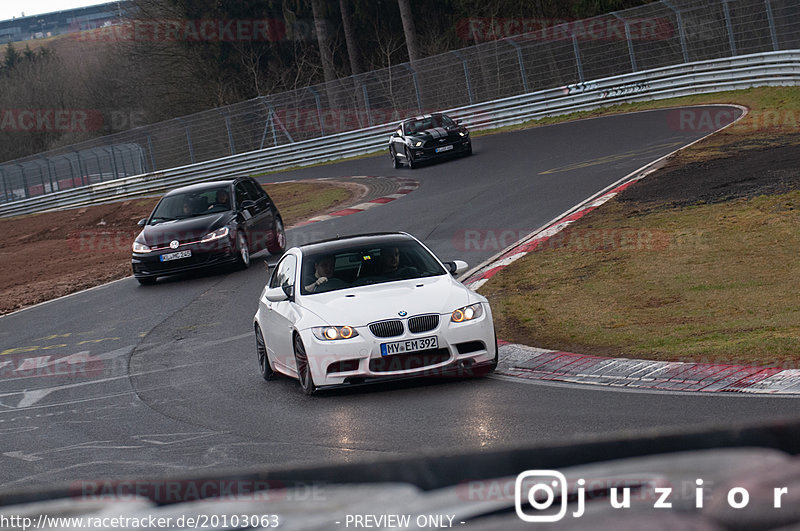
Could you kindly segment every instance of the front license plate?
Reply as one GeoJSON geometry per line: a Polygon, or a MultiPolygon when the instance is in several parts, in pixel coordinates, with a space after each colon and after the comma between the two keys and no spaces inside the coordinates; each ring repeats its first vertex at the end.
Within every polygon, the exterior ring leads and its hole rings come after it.
{"type": "Polygon", "coordinates": [[[160,256],[160,260],[161,262],[179,259],[191,257],[192,255],[191,250],[185,250],[177,252],[165,254],[160,256]]]}
{"type": "Polygon", "coordinates": [[[438,153],[446,151],[451,150],[453,149],[453,145],[449,145],[445,146],[439,147],[435,149],[435,152],[438,153]]]}
{"type": "Polygon", "coordinates": [[[384,356],[395,354],[400,354],[438,348],[438,338],[434,336],[380,344],[381,345],[381,354],[384,356]]]}

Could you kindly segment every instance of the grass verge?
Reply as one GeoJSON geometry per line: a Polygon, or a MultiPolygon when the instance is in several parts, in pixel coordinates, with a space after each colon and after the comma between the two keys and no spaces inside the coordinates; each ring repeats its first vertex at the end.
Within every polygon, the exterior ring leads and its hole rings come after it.
{"type": "MultiPolygon", "coordinates": [[[[149,214],[157,201],[153,198],[139,199],[68,210],[0,219],[0,258],[3,264],[3,273],[0,277],[0,315],[34,304],[88,288],[130,275],[130,245],[139,231],[136,222],[149,214]]],[[[278,207],[287,227],[300,221],[347,203],[353,195],[352,190],[330,182],[295,182],[264,185],[278,207]]]]}
{"type": "Polygon", "coordinates": [[[682,151],[663,168],[571,226],[534,252],[501,271],[479,290],[492,302],[500,338],[544,348],[592,354],[666,360],[725,362],[794,367],[800,362],[800,291],[795,277],[800,269],[800,169],[800,136],[795,116],[800,122],[800,88],[767,88],[692,98],[692,103],[735,102],[751,108],[746,121],[682,151]]]}

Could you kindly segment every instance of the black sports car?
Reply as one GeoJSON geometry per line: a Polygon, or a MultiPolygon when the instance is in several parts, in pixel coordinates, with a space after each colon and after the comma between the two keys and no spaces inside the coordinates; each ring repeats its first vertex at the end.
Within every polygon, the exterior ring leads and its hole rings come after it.
{"type": "Polygon", "coordinates": [[[419,162],[456,154],[470,155],[472,151],[471,141],[468,130],[457,121],[442,113],[434,113],[409,119],[400,123],[390,139],[389,150],[393,165],[397,169],[403,162],[413,169],[419,162]]]}
{"type": "Polygon", "coordinates": [[[228,264],[236,264],[244,269],[250,264],[250,254],[266,249],[273,254],[280,254],[285,250],[286,240],[283,224],[279,211],[263,188],[251,178],[243,177],[232,180],[223,180],[186,186],[169,192],[158,203],[149,217],[141,220],[139,224],[143,229],[134,242],[132,248],[132,267],[135,278],[142,284],[152,284],[161,276],[198,269],[228,264]]]}

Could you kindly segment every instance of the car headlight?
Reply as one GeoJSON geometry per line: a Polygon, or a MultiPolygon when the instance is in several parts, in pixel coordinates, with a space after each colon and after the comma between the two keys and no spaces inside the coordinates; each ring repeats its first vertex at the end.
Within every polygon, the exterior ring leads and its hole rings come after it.
{"type": "Polygon", "coordinates": [[[331,326],[315,327],[311,329],[314,336],[318,339],[325,341],[348,339],[359,336],[358,332],[354,328],[344,325],[346,326],[331,326]]]}
{"type": "Polygon", "coordinates": [[[458,323],[479,318],[483,314],[482,303],[476,303],[471,305],[460,308],[454,311],[451,316],[451,321],[458,323]]]}
{"type": "Polygon", "coordinates": [[[138,242],[139,241],[134,241],[132,245],[132,249],[134,253],[147,253],[151,252],[151,249],[147,246],[138,242]]]}
{"type": "Polygon", "coordinates": [[[201,243],[204,243],[212,241],[228,236],[229,232],[228,226],[223,228],[219,229],[207,234],[201,241],[201,243]]]}
{"type": "Polygon", "coordinates": [[[417,141],[414,143],[414,147],[421,147],[423,144],[423,142],[421,141],[417,141]]]}
{"type": "Polygon", "coordinates": [[[468,131],[459,131],[459,135],[462,137],[468,136],[468,131]]]}

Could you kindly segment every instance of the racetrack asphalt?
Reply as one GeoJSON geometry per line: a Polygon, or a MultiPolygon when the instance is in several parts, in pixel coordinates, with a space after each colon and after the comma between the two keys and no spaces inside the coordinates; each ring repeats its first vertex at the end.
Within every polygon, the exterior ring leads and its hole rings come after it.
{"type": "MultiPolygon", "coordinates": [[[[248,270],[162,279],[156,286],[140,287],[132,277],[0,318],[0,489],[104,478],[146,477],[232,467],[271,466],[328,461],[341,462],[377,457],[537,444],[603,434],[728,423],[792,416],[796,404],[787,398],[616,392],[604,389],[501,379],[414,381],[333,391],[309,398],[301,394],[295,381],[285,378],[265,383],[258,374],[251,323],[266,275],[257,258],[248,270]],[[10,377],[3,363],[28,364],[31,376],[10,377]],[[72,367],[75,374],[47,374],[47,367],[72,367]]],[[[291,229],[289,244],[339,235],[386,230],[405,230],[420,238],[444,260],[463,259],[476,266],[509,244],[498,235],[527,234],[632,171],[708,133],[674,128],[668,109],[593,119],[475,138],[473,156],[424,166],[418,169],[392,169],[388,155],[269,175],[262,182],[328,177],[376,175],[418,179],[420,188],[400,199],[356,214],[291,229]]]]}

